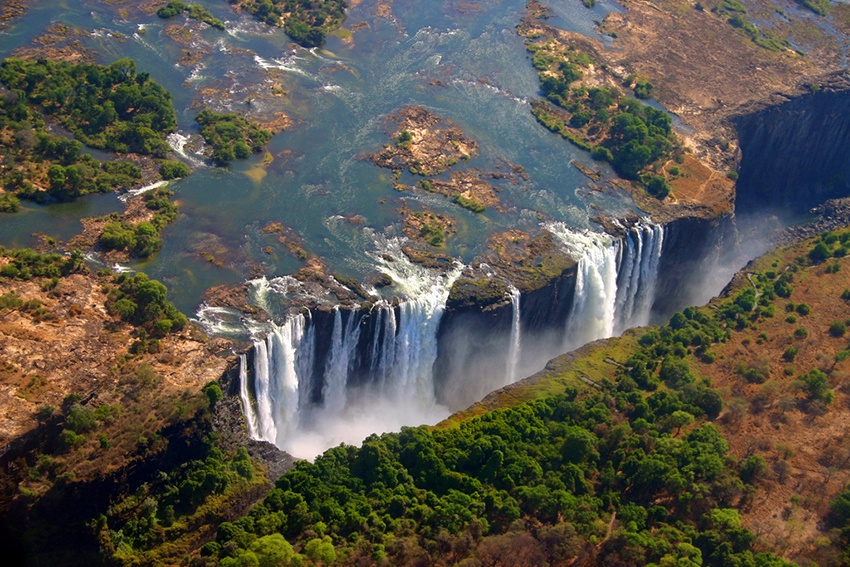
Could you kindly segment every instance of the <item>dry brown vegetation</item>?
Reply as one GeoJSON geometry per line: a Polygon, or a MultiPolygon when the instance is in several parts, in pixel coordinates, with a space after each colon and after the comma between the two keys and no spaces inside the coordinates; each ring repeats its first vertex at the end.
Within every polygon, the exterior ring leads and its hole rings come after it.
{"type": "MultiPolygon", "coordinates": [[[[221,339],[209,340],[193,327],[189,327],[178,335],[162,338],[159,353],[131,355],[129,350],[138,337],[135,329],[111,315],[105,309],[106,295],[104,287],[108,279],[78,274],[59,279],[55,288],[49,291],[42,290],[41,282],[0,280],[0,296],[14,293],[24,302],[36,300],[41,304],[40,310],[0,309],[0,393],[0,425],[0,443],[4,446],[38,425],[40,411],[47,407],[60,408],[68,394],[80,395],[92,407],[116,403],[133,416],[122,420],[128,427],[122,429],[122,436],[134,435],[132,426],[140,429],[135,438],[110,440],[111,445],[127,449],[125,441],[135,443],[143,431],[156,432],[164,420],[184,411],[173,405],[195,396],[202,385],[221,376],[227,364],[227,358],[214,356],[228,347],[230,343],[221,339]]],[[[96,452],[99,445],[98,436],[86,439],[86,452],[96,452]]],[[[94,472],[82,464],[81,474],[94,472]]]]}

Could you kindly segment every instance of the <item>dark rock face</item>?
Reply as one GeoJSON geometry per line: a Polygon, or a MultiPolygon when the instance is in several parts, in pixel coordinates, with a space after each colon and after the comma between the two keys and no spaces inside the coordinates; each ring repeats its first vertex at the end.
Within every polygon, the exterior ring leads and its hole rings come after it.
{"type": "MultiPolygon", "coordinates": [[[[297,459],[268,442],[255,440],[248,437],[239,396],[239,367],[238,363],[232,365],[220,380],[222,388],[227,394],[216,406],[213,416],[213,426],[220,439],[220,445],[225,451],[233,452],[242,446],[246,447],[250,456],[255,460],[261,463],[266,470],[269,480],[273,483],[282,475],[294,466],[297,459]]],[[[250,354],[254,352],[252,348],[250,354]]]]}
{"type": "Polygon", "coordinates": [[[738,118],[736,124],[742,156],[737,187],[736,211],[738,215],[768,212],[785,218],[803,213],[828,199],[850,196],[850,91],[830,91],[803,96],[781,105],[738,118]]]}
{"type": "MultiPolygon", "coordinates": [[[[495,387],[503,385],[493,383],[491,377],[505,376],[510,350],[511,330],[513,318],[513,306],[508,297],[497,304],[487,303],[485,309],[473,303],[449,303],[440,323],[438,335],[438,354],[434,369],[437,400],[453,408],[458,400],[479,399],[495,387]]],[[[574,264],[559,276],[551,279],[547,285],[523,294],[520,300],[520,321],[523,339],[522,359],[518,361],[519,369],[544,353],[548,353],[547,358],[560,352],[564,329],[572,307],[576,278],[576,268],[574,264]]]]}
{"type": "Polygon", "coordinates": [[[664,322],[676,311],[686,306],[702,304],[715,294],[739,267],[735,260],[740,256],[737,231],[733,218],[727,216],[714,219],[691,217],[680,218],[665,225],[664,239],[654,300],[650,320],[654,323],[664,322]]]}

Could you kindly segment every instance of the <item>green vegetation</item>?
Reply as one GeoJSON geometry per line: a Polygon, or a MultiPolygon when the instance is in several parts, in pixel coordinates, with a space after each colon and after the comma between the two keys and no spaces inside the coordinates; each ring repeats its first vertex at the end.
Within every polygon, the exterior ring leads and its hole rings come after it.
{"type": "Polygon", "coordinates": [[[310,2],[295,0],[227,0],[232,4],[239,4],[258,19],[272,25],[280,25],[282,19],[285,31],[293,41],[306,48],[320,47],[324,45],[327,34],[336,29],[341,25],[345,17],[346,2],[342,0],[314,0],[310,2]]]}
{"type": "MultiPolygon", "coordinates": [[[[771,31],[760,29],[746,18],[747,10],[738,0],[724,0],[712,10],[722,16],[727,17],[727,22],[732,26],[742,30],[747,37],[754,43],[760,47],[769,51],[779,52],[789,50],[791,46],[787,39],[776,38],[771,31]]],[[[824,2],[828,4],[828,0],[801,0],[806,3],[815,2],[824,2]]]]}
{"type": "Polygon", "coordinates": [[[20,206],[20,202],[16,195],[9,193],[0,193],[0,212],[9,212],[13,213],[18,211],[20,206]]]}
{"type": "Polygon", "coordinates": [[[817,14],[823,16],[828,14],[830,5],[828,0],[795,0],[795,2],[817,14]]]}
{"type": "MultiPolygon", "coordinates": [[[[592,152],[593,159],[609,161],[620,176],[636,180],[648,166],[669,155],[673,149],[675,141],[672,131],[670,115],[624,96],[616,88],[572,86],[583,77],[583,68],[591,64],[587,54],[573,50],[556,50],[548,42],[528,45],[529,51],[533,53],[532,62],[539,72],[541,81],[541,90],[552,106],[539,101],[532,104],[532,112],[541,124],[566,138],[581,148],[592,152]]],[[[650,192],[662,199],[669,191],[669,186],[662,176],[652,176],[645,180],[650,192]]],[[[649,98],[652,87],[651,82],[639,81],[635,92],[649,98]]]]}
{"type": "Polygon", "coordinates": [[[207,143],[213,147],[212,160],[218,165],[222,166],[235,159],[246,159],[253,153],[260,152],[273,135],[270,131],[262,129],[257,123],[249,121],[243,117],[230,113],[219,113],[208,110],[202,110],[195,119],[201,126],[201,133],[207,143]]]}
{"type": "Polygon", "coordinates": [[[148,334],[159,338],[170,332],[176,332],[182,330],[188,322],[187,318],[167,299],[167,291],[164,285],[157,281],[149,279],[146,274],[140,272],[133,275],[121,274],[114,277],[113,282],[117,287],[113,287],[109,290],[107,307],[110,312],[119,316],[124,320],[144,330],[148,334]]]}
{"type": "Polygon", "coordinates": [[[651,98],[651,94],[654,87],[652,83],[646,80],[640,80],[635,83],[634,90],[635,97],[639,99],[647,99],[651,98]]]}
{"type": "Polygon", "coordinates": [[[172,0],[165,6],[157,10],[157,15],[161,18],[166,19],[177,16],[185,11],[187,11],[190,18],[206,23],[211,26],[221,30],[225,30],[225,24],[219,19],[215,17],[205,8],[199,5],[187,5],[177,0],[172,0]]]}
{"type": "Polygon", "coordinates": [[[165,6],[158,9],[156,13],[158,17],[165,19],[174,17],[182,13],[187,7],[184,3],[177,0],[172,0],[165,6]]]}
{"type": "MultiPolygon", "coordinates": [[[[137,73],[135,63],[129,59],[120,59],[107,66],[91,64],[73,64],[42,59],[35,61],[7,59],[0,66],[0,83],[15,95],[9,100],[3,100],[9,107],[6,112],[14,120],[26,119],[29,113],[26,103],[33,105],[45,114],[54,117],[81,142],[91,147],[123,153],[132,152],[164,157],[169,149],[164,137],[176,128],[176,117],[169,92],[150,79],[148,73],[137,73]]],[[[72,148],[57,148],[57,152],[67,161],[65,154],[72,148]]]]}
{"type": "Polygon", "coordinates": [[[722,408],[719,394],[697,379],[679,353],[683,346],[726,339],[726,332],[703,312],[689,308],[665,326],[642,337],[639,352],[622,365],[616,381],[601,384],[602,391],[567,387],[565,392],[495,411],[444,429],[404,428],[401,433],[369,436],[360,449],[342,446],[329,450],[313,463],[301,462],[278,481],[276,489],[245,518],[220,525],[216,543],[207,547],[209,558],[222,566],[263,559],[268,538],[281,535],[295,547],[276,542],[289,553],[296,548],[304,554],[324,543],[327,557],[343,558],[347,565],[378,560],[400,565],[417,556],[422,564],[462,563],[464,559],[493,562],[507,549],[530,558],[532,564],[565,564],[596,542],[598,564],[631,564],[786,565],[779,558],[753,551],[754,535],[743,528],[735,505],[763,468],[763,462],[752,458],[736,463],[727,456],[727,444],[705,417],[715,418],[722,408]]]}
{"type": "Polygon", "coordinates": [[[41,254],[27,248],[7,250],[0,247],[0,255],[9,260],[0,269],[0,277],[19,280],[30,280],[36,278],[57,278],[66,276],[72,273],[85,270],[82,253],[77,249],[68,256],[60,254],[41,254]]]}
{"type": "Polygon", "coordinates": [[[830,503],[830,522],[838,532],[840,540],[843,544],[843,552],[840,560],[845,564],[850,564],[850,485],[845,490],[838,494],[830,503]]]}
{"type": "Polygon", "coordinates": [[[403,130],[399,135],[396,140],[396,145],[400,148],[409,148],[412,142],[413,137],[411,132],[407,130],[403,130]]]}
{"type": "Polygon", "coordinates": [[[161,246],[161,240],[160,235],[165,226],[177,217],[177,208],[169,199],[173,192],[163,187],[144,193],[144,201],[147,208],[153,211],[154,215],[150,222],[144,221],[135,224],[115,220],[105,225],[98,242],[104,248],[112,250],[126,251],[135,257],[147,257],[158,251],[161,246]]]}
{"type": "Polygon", "coordinates": [[[421,229],[420,234],[427,243],[435,247],[442,247],[445,243],[445,232],[439,225],[424,223],[421,229]]]}
{"type": "Polygon", "coordinates": [[[182,162],[170,160],[163,160],[160,164],[159,173],[164,180],[169,180],[188,176],[191,172],[188,166],[182,162]]]}
{"type": "Polygon", "coordinates": [[[18,197],[42,201],[48,198],[69,200],[81,195],[125,189],[137,185],[142,177],[141,168],[129,161],[100,161],[83,152],[83,144],[120,153],[133,152],[164,156],[169,149],[164,137],[176,127],[176,118],[169,94],[144,73],[136,74],[133,62],[124,58],[108,66],[85,64],[75,65],[44,60],[30,61],[6,59],[0,67],[0,145],[6,156],[6,164],[0,171],[0,182],[6,192],[0,195],[0,212],[15,212],[19,206],[18,197]],[[47,131],[46,117],[55,119],[77,139],[70,139],[47,131]]]}
{"type": "Polygon", "coordinates": [[[462,207],[471,211],[475,213],[480,213],[484,211],[486,207],[482,204],[472,198],[468,198],[462,195],[456,195],[453,199],[453,201],[462,207]]]}

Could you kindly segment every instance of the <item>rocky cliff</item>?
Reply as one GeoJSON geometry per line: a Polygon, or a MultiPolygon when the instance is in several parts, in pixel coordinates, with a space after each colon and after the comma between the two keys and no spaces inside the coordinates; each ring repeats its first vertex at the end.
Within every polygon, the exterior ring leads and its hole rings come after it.
{"type": "Polygon", "coordinates": [[[742,159],[739,170],[736,204],[738,214],[772,213],[787,218],[804,214],[811,208],[829,199],[847,196],[850,192],[850,92],[830,89],[795,98],[785,103],[737,118],[735,122],[739,138],[742,159]]]}

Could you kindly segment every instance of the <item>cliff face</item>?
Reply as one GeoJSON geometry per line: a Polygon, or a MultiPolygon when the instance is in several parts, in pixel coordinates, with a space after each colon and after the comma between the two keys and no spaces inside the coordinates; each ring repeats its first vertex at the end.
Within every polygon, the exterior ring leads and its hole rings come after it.
{"type": "MultiPolygon", "coordinates": [[[[503,385],[492,383],[492,377],[505,375],[511,351],[511,332],[514,314],[514,305],[506,300],[485,309],[475,304],[454,304],[450,301],[441,320],[438,335],[438,354],[434,370],[437,399],[451,408],[479,399],[496,387],[503,385]]],[[[517,362],[518,370],[533,362],[542,353],[548,353],[547,359],[561,351],[562,332],[572,307],[576,278],[576,267],[572,266],[540,288],[522,294],[520,301],[520,324],[523,339],[522,356],[517,362]]]]}
{"type": "Polygon", "coordinates": [[[815,93],[797,98],[786,103],[738,118],[735,122],[742,154],[737,191],[736,208],[739,215],[768,212],[786,218],[803,213],[826,200],[850,195],[850,91],[832,91],[815,93]]]}
{"type": "Polygon", "coordinates": [[[736,268],[734,260],[739,254],[737,229],[731,215],[712,219],[689,217],[681,218],[665,224],[664,241],[656,286],[656,293],[651,314],[651,322],[658,323],[665,321],[676,311],[686,306],[705,302],[724,285],[736,268]]]}

